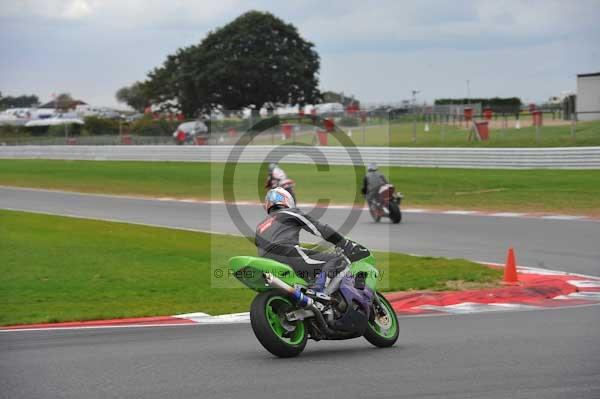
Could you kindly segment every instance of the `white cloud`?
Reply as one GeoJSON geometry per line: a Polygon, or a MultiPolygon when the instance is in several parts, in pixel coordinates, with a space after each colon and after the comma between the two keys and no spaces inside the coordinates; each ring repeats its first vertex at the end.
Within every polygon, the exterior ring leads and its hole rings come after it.
{"type": "Polygon", "coordinates": [[[182,24],[201,24],[209,22],[239,8],[239,0],[221,0],[217,1],[205,0],[23,0],[10,3],[0,9],[0,16],[10,17],[59,19],[85,19],[90,23],[103,24],[113,27],[141,26],[150,27],[162,27],[167,26],[176,27],[182,24]]]}
{"type": "Polygon", "coordinates": [[[53,19],[80,19],[91,15],[99,1],[91,0],[23,0],[21,1],[14,1],[4,5],[0,10],[0,15],[4,17],[17,17],[34,18],[39,17],[53,19]]]}
{"type": "Polygon", "coordinates": [[[369,101],[406,99],[411,88],[422,88],[424,98],[432,99],[438,96],[464,95],[465,79],[472,79],[472,95],[520,95],[536,99],[572,87],[575,72],[597,72],[600,68],[600,0],[580,0],[569,2],[562,0],[425,0],[413,1],[379,0],[375,2],[360,0],[326,1],[316,0],[132,0],[14,0],[4,2],[0,8],[0,33],[5,40],[0,41],[0,88],[4,92],[53,92],[63,87],[82,97],[106,104],[114,104],[114,92],[121,86],[144,78],[146,72],[160,64],[166,55],[180,47],[199,42],[208,31],[221,26],[249,9],[267,10],[297,26],[302,35],[315,43],[322,59],[321,83],[324,89],[342,90],[369,101]],[[55,46],[39,46],[42,40],[55,46]]]}
{"type": "MultiPolygon", "coordinates": [[[[320,41],[342,42],[355,40],[366,41],[440,41],[444,44],[453,39],[460,48],[460,40],[466,45],[473,41],[487,37],[497,37],[516,40],[520,39],[527,40],[539,36],[553,37],[589,31],[599,32],[598,25],[600,18],[600,1],[596,0],[567,3],[561,0],[527,1],[505,0],[456,1],[448,2],[425,0],[417,2],[382,1],[368,5],[350,1],[347,8],[340,9],[335,17],[326,14],[316,13],[299,22],[304,32],[310,32],[318,37],[320,41]]],[[[489,46],[496,46],[495,42],[489,42],[489,46]]]]}
{"type": "Polygon", "coordinates": [[[9,2],[0,9],[0,16],[75,19],[84,19],[88,22],[113,27],[182,28],[198,27],[213,28],[249,9],[274,9],[299,26],[306,36],[324,42],[333,42],[359,40],[390,41],[451,39],[460,40],[497,34],[513,38],[544,35],[558,35],[584,31],[597,28],[600,17],[600,0],[580,0],[568,4],[561,0],[458,0],[452,1],[422,0],[415,2],[388,0],[366,3],[362,0],[334,1],[330,2],[294,1],[279,3],[267,0],[74,0],[23,0],[9,2]]]}
{"type": "Polygon", "coordinates": [[[70,19],[76,19],[84,17],[90,15],[92,12],[92,6],[89,1],[83,0],[74,0],[70,2],[69,6],[65,9],[63,13],[63,17],[70,19]]]}
{"type": "Polygon", "coordinates": [[[410,98],[410,91],[414,89],[420,90],[419,99],[430,101],[443,97],[463,97],[467,95],[466,80],[470,80],[471,97],[518,96],[527,101],[541,101],[562,91],[575,89],[575,74],[598,71],[597,61],[592,56],[574,59],[570,53],[591,53],[593,47],[583,44],[574,44],[568,41],[561,42],[516,49],[492,49],[475,51],[455,49],[425,49],[404,53],[388,53],[366,52],[347,54],[332,54],[323,58],[321,75],[324,89],[343,90],[348,94],[353,94],[364,101],[374,102],[385,101],[397,101],[410,98]]]}

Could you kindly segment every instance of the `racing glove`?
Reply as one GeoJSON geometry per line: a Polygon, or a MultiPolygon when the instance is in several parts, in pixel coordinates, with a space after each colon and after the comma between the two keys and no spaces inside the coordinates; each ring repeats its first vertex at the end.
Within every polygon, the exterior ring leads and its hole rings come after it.
{"type": "Polygon", "coordinates": [[[369,256],[370,252],[368,249],[357,243],[353,241],[348,239],[343,239],[338,245],[343,251],[346,257],[347,257],[353,262],[366,257],[369,256]]]}

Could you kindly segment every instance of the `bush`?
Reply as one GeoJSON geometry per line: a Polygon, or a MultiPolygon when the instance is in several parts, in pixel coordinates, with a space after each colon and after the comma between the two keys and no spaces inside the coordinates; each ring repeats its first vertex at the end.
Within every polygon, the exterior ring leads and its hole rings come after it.
{"type": "Polygon", "coordinates": [[[434,105],[440,105],[455,104],[459,105],[464,104],[472,104],[481,103],[483,108],[490,107],[495,112],[518,112],[522,105],[521,99],[516,97],[504,98],[493,97],[495,98],[470,98],[448,99],[450,98],[442,99],[436,99],[434,105]]]}
{"type": "Polygon", "coordinates": [[[30,127],[26,128],[29,133],[33,136],[44,136],[48,134],[49,126],[32,126],[34,127],[30,127]]]}
{"type": "MultiPolygon", "coordinates": [[[[58,137],[65,136],[65,125],[58,125],[56,126],[49,126],[47,132],[48,135],[58,137]]],[[[68,136],[78,136],[82,134],[83,128],[81,125],[75,124],[70,124],[68,127],[68,136]]]]}
{"type": "Polygon", "coordinates": [[[232,128],[236,129],[239,132],[244,132],[252,128],[259,128],[262,126],[267,126],[272,124],[279,125],[279,117],[275,115],[271,116],[247,118],[230,118],[219,120],[211,120],[209,123],[211,132],[225,132],[232,128]],[[264,121],[269,121],[265,125],[260,123],[264,121]]]}
{"type": "Polygon", "coordinates": [[[28,132],[26,128],[22,126],[6,125],[0,125],[0,137],[13,137],[17,136],[28,135],[28,132]]]}
{"type": "Polygon", "coordinates": [[[141,136],[171,136],[181,122],[177,121],[169,121],[164,119],[154,120],[150,118],[145,117],[131,124],[130,133],[135,134],[141,136]]]}
{"type": "Polygon", "coordinates": [[[345,116],[339,119],[338,125],[348,127],[352,127],[359,126],[359,119],[355,117],[353,117],[345,116]]]}
{"type": "Polygon", "coordinates": [[[85,133],[89,135],[119,135],[119,122],[118,120],[103,118],[95,116],[90,116],[84,118],[85,125],[84,126],[85,133]]]}
{"type": "Polygon", "coordinates": [[[249,127],[249,123],[245,120],[239,119],[225,119],[221,120],[211,120],[211,131],[218,132],[227,131],[232,128],[237,129],[235,130],[241,131],[246,130],[247,127],[249,127]]]}

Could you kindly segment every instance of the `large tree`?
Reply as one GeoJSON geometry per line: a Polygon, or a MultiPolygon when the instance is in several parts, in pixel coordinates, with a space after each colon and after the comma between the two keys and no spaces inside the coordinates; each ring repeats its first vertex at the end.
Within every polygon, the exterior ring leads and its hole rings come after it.
{"type": "Polygon", "coordinates": [[[26,108],[35,106],[39,105],[39,98],[35,95],[30,95],[10,96],[2,97],[0,92],[0,109],[15,108],[26,108]]]}
{"type": "Polygon", "coordinates": [[[249,11],[230,23],[210,33],[200,44],[181,49],[169,56],[163,65],[149,73],[149,78],[146,83],[149,94],[154,102],[176,99],[185,115],[217,108],[233,110],[248,107],[258,110],[261,106],[280,104],[301,105],[317,102],[320,97],[318,86],[319,57],[312,44],[301,37],[295,27],[266,12],[249,11]]]}
{"type": "Polygon", "coordinates": [[[143,112],[149,101],[146,88],[143,83],[138,81],[134,83],[130,86],[124,87],[120,89],[116,92],[116,98],[119,102],[123,102],[135,110],[139,112],[143,112]]]}
{"type": "Polygon", "coordinates": [[[55,98],[55,101],[60,102],[67,102],[74,101],[74,99],[70,93],[68,93],[64,92],[66,93],[62,93],[58,94],[55,98]]]}

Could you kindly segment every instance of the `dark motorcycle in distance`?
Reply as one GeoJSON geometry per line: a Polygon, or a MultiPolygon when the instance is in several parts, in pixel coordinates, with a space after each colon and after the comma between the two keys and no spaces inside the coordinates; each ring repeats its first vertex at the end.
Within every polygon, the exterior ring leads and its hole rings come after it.
{"type": "Polygon", "coordinates": [[[394,184],[385,184],[379,188],[378,197],[377,201],[368,201],[369,212],[375,222],[379,222],[382,217],[389,217],[393,224],[401,223],[402,217],[400,206],[403,196],[401,193],[396,192],[394,184]]]}

